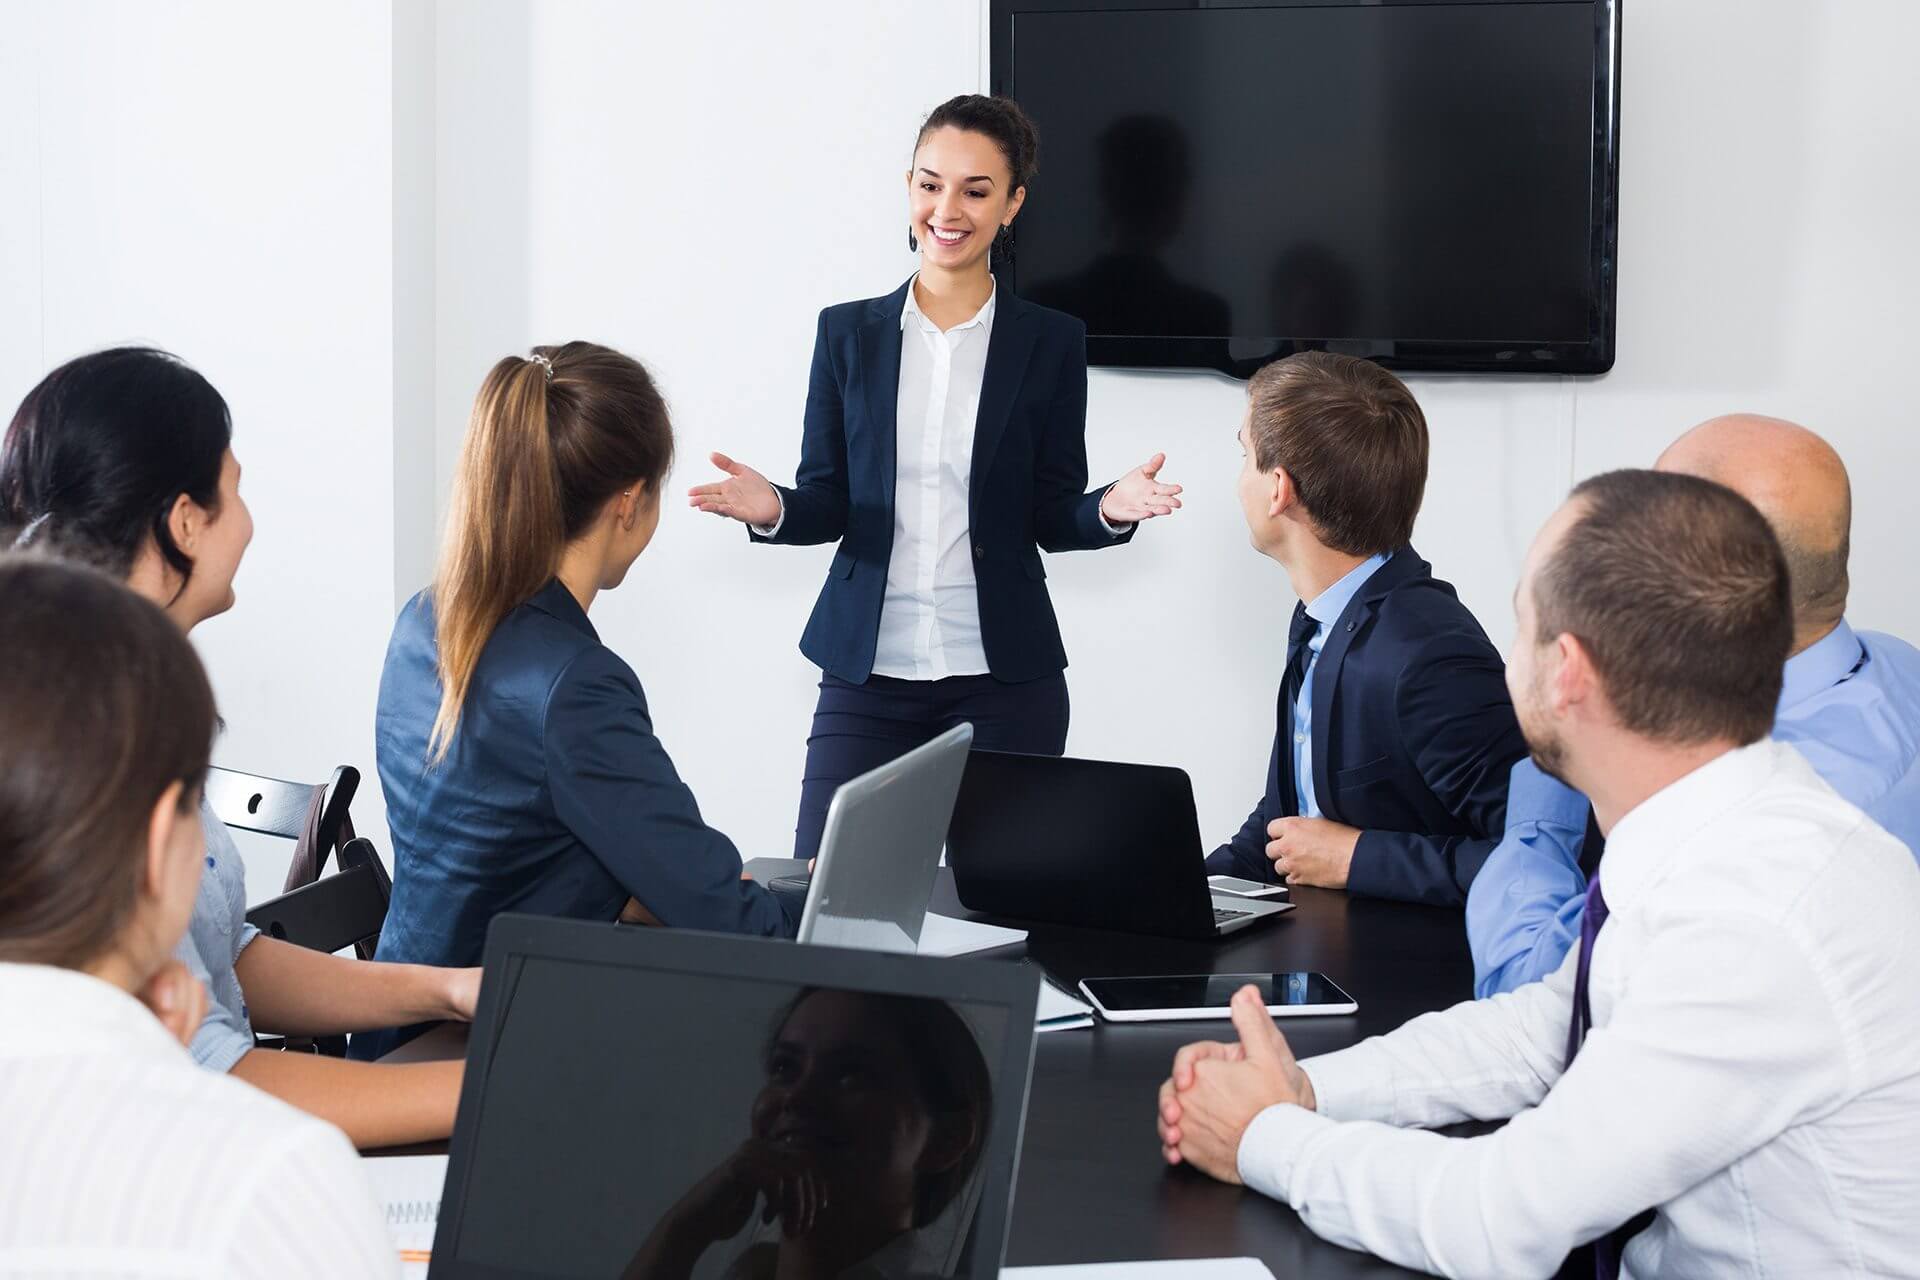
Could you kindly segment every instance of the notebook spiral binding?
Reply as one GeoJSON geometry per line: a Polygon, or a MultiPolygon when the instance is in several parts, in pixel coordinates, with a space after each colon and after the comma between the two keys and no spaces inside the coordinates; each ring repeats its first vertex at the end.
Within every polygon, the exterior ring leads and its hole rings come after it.
{"type": "Polygon", "coordinates": [[[436,1200],[395,1201],[386,1205],[386,1218],[389,1226],[404,1226],[436,1222],[440,1202],[436,1200]]]}

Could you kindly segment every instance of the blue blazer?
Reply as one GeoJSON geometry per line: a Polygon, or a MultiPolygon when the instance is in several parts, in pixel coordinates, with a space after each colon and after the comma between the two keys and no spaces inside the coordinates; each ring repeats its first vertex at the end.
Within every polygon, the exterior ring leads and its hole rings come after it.
{"type": "MultiPolygon", "coordinates": [[[[428,739],[440,700],[433,612],[427,592],[413,597],[396,621],[380,685],[376,725],[377,762],[394,846],[394,891],[376,956],[379,960],[461,966],[479,964],[491,918],[507,910],[611,922],[631,895],[667,925],[746,934],[791,936],[796,922],[766,888],[740,878],[742,860],[732,841],[703,822],[695,800],[655,735],[644,693],[632,669],[603,644],[569,589],[555,580],[504,618],[484,648],[447,755],[437,766],[427,764],[428,739]]],[[[378,1056],[400,1038],[391,1034],[355,1037],[355,1056],[378,1056]]]]}
{"type": "MultiPolygon", "coordinates": [[[[1325,817],[1363,830],[1351,864],[1348,887],[1355,894],[1447,905],[1463,905],[1468,886],[1503,834],[1510,767],[1527,752],[1505,684],[1503,660],[1449,583],[1432,578],[1430,566],[1410,547],[1399,550],[1370,577],[1334,624],[1314,669],[1312,760],[1315,794],[1325,817]]],[[[1282,695],[1277,708],[1277,730],[1264,796],[1236,836],[1208,857],[1208,870],[1273,882],[1276,877],[1265,853],[1269,820],[1298,813],[1292,776],[1292,704],[1282,695]]]]}
{"type": "MultiPolygon", "coordinates": [[[[983,646],[994,678],[1019,683],[1052,675],[1068,665],[1038,552],[1094,549],[1130,541],[1134,527],[1110,534],[1099,516],[1100,491],[1088,493],[1085,442],[1086,382],[1085,325],[1070,316],[1028,303],[1002,289],[997,295],[972,453],[969,510],[983,646]]],[[[799,647],[824,672],[860,684],[871,674],[893,538],[901,319],[910,282],[885,297],[832,306],[821,312],[806,407],[801,459],[793,488],[780,487],[786,515],[772,538],[749,532],[753,540],[806,546],[837,540],[840,545],[799,647]]]]}

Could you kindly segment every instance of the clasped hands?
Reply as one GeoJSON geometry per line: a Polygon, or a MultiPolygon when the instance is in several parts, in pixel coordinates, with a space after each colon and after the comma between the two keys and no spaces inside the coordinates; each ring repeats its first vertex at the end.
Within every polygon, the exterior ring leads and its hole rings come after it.
{"type": "Polygon", "coordinates": [[[1327,888],[1346,888],[1352,860],[1361,833],[1359,829],[1322,818],[1284,817],[1269,822],[1267,830],[1269,840],[1264,853],[1285,883],[1327,888]]]}
{"type": "Polygon", "coordinates": [[[1232,1042],[1200,1042],[1182,1047],[1175,1056],[1172,1074],[1160,1087],[1157,1122],[1163,1157],[1170,1166],[1186,1163],[1219,1180],[1239,1185],[1238,1152],[1247,1127],[1259,1113],[1276,1104],[1289,1103],[1311,1110],[1317,1106],[1311,1080],[1299,1066],[1286,1041],[1267,1012],[1257,988],[1248,984],[1235,993],[1231,1002],[1232,1021],[1239,1038],[1232,1042]]]}

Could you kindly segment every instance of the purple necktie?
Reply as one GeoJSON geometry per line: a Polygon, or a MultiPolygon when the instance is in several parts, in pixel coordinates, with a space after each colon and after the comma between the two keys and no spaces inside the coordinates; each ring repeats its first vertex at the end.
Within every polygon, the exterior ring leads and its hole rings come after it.
{"type": "Polygon", "coordinates": [[[1565,1062],[1569,1068],[1592,1023],[1589,989],[1591,958],[1598,932],[1608,917],[1609,912],[1597,873],[1588,889],[1582,920],[1580,946],[1565,1062]]]}
{"type": "MultiPolygon", "coordinates": [[[[1565,1063],[1570,1066],[1592,1024],[1589,988],[1592,952],[1598,933],[1608,918],[1609,911],[1597,874],[1589,886],[1582,919],[1580,951],[1577,967],[1565,1063]]],[[[1631,1237],[1650,1223],[1653,1215],[1649,1210],[1637,1215],[1626,1223],[1593,1242],[1596,1280],[1618,1280],[1624,1247],[1631,1237]]]]}

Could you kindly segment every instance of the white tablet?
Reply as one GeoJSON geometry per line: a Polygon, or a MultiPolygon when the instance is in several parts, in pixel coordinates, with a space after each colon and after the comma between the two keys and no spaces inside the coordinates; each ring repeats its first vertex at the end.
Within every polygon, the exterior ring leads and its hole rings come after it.
{"type": "Polygon", "coordinates": [[[1174,975],[1142,977],[1087,978],[1079,984],[1081,991],[1104,1019],[1117,1022],[1231,1018],[1230,1000],[1241,987],[1251,984],[1258,989],[1270,1015],[1277,1017],[1353,1014],[1358,1008],[1353,998],[1320,973],[1291,973],[1174,975]]]}

